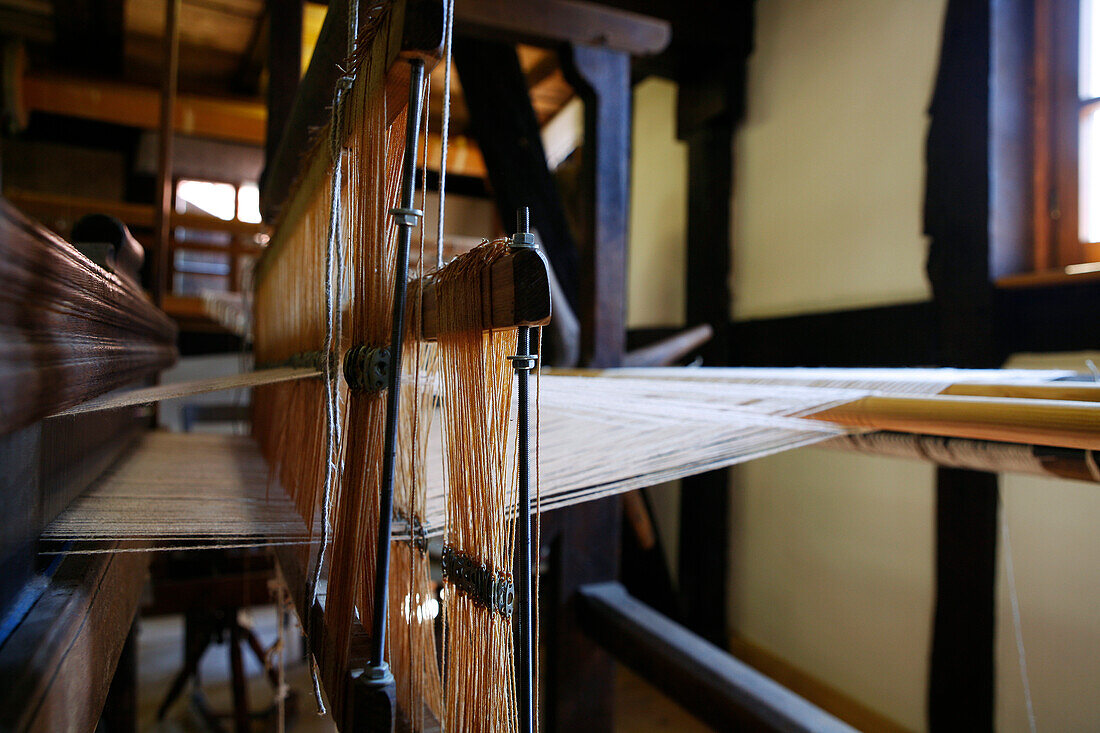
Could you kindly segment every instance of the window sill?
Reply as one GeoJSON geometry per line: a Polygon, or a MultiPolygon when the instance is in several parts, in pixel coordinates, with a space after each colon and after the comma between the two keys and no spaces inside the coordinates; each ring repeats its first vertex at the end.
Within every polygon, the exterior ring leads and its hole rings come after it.
{"type": "Polygon", "coordinates": [[[1100,282],[1100,263],[1090,263],[1086,265],[1079,265],[1074,267],[1089,269],[1078,270],[1062,268],[1012,275],[1000,278],[995,281],[995,286],[999,289],[1022,289],[1081,284],[1093,282],[1100,282]]]}

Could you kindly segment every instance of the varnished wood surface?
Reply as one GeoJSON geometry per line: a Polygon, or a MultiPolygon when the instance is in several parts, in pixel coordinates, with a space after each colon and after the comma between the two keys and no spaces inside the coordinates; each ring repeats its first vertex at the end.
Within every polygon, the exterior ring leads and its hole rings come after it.
{"type": "Polygon", "coordinates": [[[1100,402],[1100,383],[1062,381],[1034,385],[1006,384],[1002,385],[988,384],[972,384],[962,383],[950,385],[941,393],[945,395],[994,397],[1005,398],[1058,400],[1069,401],[1100,402]]]}
{"type": "Polygon", "coordinates": [[[96,555],[72,555],[64,559],[49,584],[16,629],[0,646],[0,729],[15,731],[92,731],[96,726],[120,655],[132,624],[150,558],[143,552],[96,555]]]}
{"type": "Polygon", "coordinates": [[[176,361],[175,324],[151,304],[136,285],[98,267],[71,245],[21,214],[7,203],[0,201],[0,325],[0,434],[4,434],[168,366],[176,361]]]}
{"type": "MultiPolygon", "coordinates": [[[[323,176],[314,175],[317,165],[326,172],[332,167],[326,146],[313,151],[317,131],[327,128],[331,118],[331,107],[335,85],[342,74],[347,48],[347,4],[340,0],[330,5],[308,68],[300,84],[282,137],[267,163],[261,183],[261,210],[266,221],[276,221],[291,201],[309,197],[308,184],[316,185],[323,176]],[[313,160],[307,158],[312,150],[313,160]]],[[[425,0],[394,0],[390,5],[391,25],[382,27],[371,40],[370,47],[359,52],[371,61],[363,67],[386,71],[356,82],[385,88],[387,109],[392,120],[407,106],[408,84],[408,64],[396,62],[402,53],[432,60],[442,44],[442,6],[425,0]]],[[[368,19],[362,14],[359,19],[361,27],[368,19]]],[[[427,64],[429,72],[435,62],[427,64]]]]}
{"type": "MultiPolygon", "coordinates": [[[[510,252],[500,259],[483,275],[481,285],[481,299],[483,304],[482,327],[486,330],[500,330],[525,326],[541,326],[549,323],[551,315],[551,296],[548,265],[545,255],[537,249],[524,249],[510,252]]],[[[422,292],[422,337],[432,341],[439,333],[438,309],[435,281],[428,279],[422,292]]]]}
{"type": "Polygon", "coordinates": [[[808,416],[812,418],[858,428],[904,432],[1093,450],[1100,450],[1100,405],[1071,401],[1006,399],[991,397],[969,397],[941,396],[914,398],[871,396],[808,416]]]}
{"type": "Polygon", "coordinates": [[[727,653],[635,599],[618,582],[589,584],[579,589],[579,611],[584,629],[616,656],[695,715],[720,730],[765,730],[832,732],[851,732],[852,728],[734,658],[727,653]]]}
{"type": "MultiPolygon", "coordinates": [[[[23,103],[27,112],[36,111],[130,126],[153,130],[159,127],[160,91],[154,87],[101,80],[93,80],[53,75],[33,75],[26,78],[23,85],[23,103]]],[[[255,145],[262,144],[265,138],[266,110],[263,104],[250,99],[193,95],[180,95],[174,111],[174,128],[177,133],[255,145]]]]}
{"type": "Polygon", "coordinates": [[[671,27],[666,21],[593,3],[574,0],[471,0],[455,5],[455,25],[458,33],[545,43],[568,43],[598,46],[635,55],[649,55],[661,52],[668,44],[671,37],[671,27]]]}

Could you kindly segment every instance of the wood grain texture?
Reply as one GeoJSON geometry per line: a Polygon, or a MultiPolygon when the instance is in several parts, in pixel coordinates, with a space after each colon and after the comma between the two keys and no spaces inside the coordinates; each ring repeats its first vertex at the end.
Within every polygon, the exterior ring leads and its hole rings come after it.
{"type": "Polygon", "coordinates": [[[75,731],[95,729],[136,610],[149,561],[148,553],[127,553],[115,555],[71,556],[63,561],[45,591],[0,649],[0,729],[25,731],[75,731]]]}
{"type": "Polygon", "coordinates": [[[100,268],[69,244],[29,220],[5,202],[0,202],[0,434],[4,434],[168,366],[176,360],[176,326],[151,304],[136,285],[100,268]]]}
{"type": "Polygon", "coordinates": [[[808,417],[851,427],[1052,446],[1100,451],[1100,405],[1073,401],[1005,399],[1001,398],[942,396],[911,398],[869,396],[854,402],[813,414],[808,417]]]}
{"type": "Polygon", "coordinates": [[[528,41],[540,44],[553,43],[570,43],[604,47],[616,51],[636,55],[658,54],[667,46],[671,37],[671,26],[666,21],[593,3],[573,0],[469,0],[455,5],[455,23],[457,32],[466,35],[479,35],[512,41],[528,41]]]}
{"type": "MultiPolygon", "coordinates": [[[[544,254],[537,249],[524,249],[510,252],[494,263],[483,275],[480,295],[483,303],[482,327],[486,330],[501,330],[525,326],[541,326],[549,323],[551,315],[551,296],[548,263],[544,254]]],[[[421,292],[422,338],[433,341],[437,336],[440,327],[435,279],[427,279],[421,292]]]]}
{"type": "Polygon", "coordinates": [[[580,615],[584,629],[622,661],[702,720],[720,730],[759,730],[833,732],[851,732],[852,728],[696,635],[633,598],[620,584],[608,582],[583,586],[578,590],[580,615]]]}
{"type": "MultiPolygon", "coordinates": [[[[153,130],[159,127],[160,92],[156,88],[101,80],[92,80],[53,75],[36,75],[25,78],[23,100],[27,111],[43,112],[153,130]]],[[[256,145],[264,142],[267,111],[263,104],[247,99],[220,98],[194,95],[180,95],[174,111],[174,129],[178,133],[256,145]]]]}

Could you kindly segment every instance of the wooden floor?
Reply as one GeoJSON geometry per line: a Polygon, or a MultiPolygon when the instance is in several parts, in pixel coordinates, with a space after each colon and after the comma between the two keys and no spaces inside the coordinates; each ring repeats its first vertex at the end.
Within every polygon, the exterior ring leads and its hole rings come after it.
{"type": "MultiPolygon", "coordinates": [[[[164,721],[156,721],[156,712],[183,660],[183,619],[179,615],[141,620],[139,635],[139,730],[161,733],[196,732],[208,730],[190,704],[190,692],[185,692],[168,713],[164,721]]],[[[616,681],[616,731],[636,733],[665,732],[691,733],[711,730],[690,716],[635,675],[620,666],[616,681]]],[[[308,669],[301,661],[300,643],[294,638],[288,652],[287,678],[299,701],[299,713],[287,722],[287,730],[296,733],[321,733],[335,730],[329,717],[315,715],[308,669]]],[[[200,666],[203,689],[213,709],[223,711],[231,710],[230,670],[228,647],[223,645],[209,648],[200,666]]],[[[260,667],[250,653],[245,653],[246,669],[249,676],[249,692],[252,709],[260,709],[270,704],[272,697],[270,688],[260,674],[260,667]]],[[[273,607],[260,607],[251,612],[253,625],[263,642],[269,645],[276,637],[276,615],[273,607]]],[[[254,731],[275,730],[274,726],[257,723],[254,731]]]]}

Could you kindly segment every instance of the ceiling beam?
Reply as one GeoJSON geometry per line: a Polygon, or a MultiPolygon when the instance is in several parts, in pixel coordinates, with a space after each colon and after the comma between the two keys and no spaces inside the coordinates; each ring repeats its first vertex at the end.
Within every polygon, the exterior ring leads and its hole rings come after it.
{"type": "MultiPolygon", "coordinates": [[[[41,112],[153,130],[159,129],[160,91],[156,88],[71,77],[28,75],[23,83],[23,101],[27,112],[41,112]]],[[[262,145],[265,137],[266,111],[264,104],[254,101],[180,94],[176,102],[174,130],[177,134],[257,145],[262,145]]]]}
{"type": "Polygon", "coordinates": [[[455,4],[455,33],[540,45],[562,43],[603,47],[637,56],[647,56],[661,52],[669,44],[671,28],[668,22],[636,13],[577,0],[466,0],[455,4]]]}

